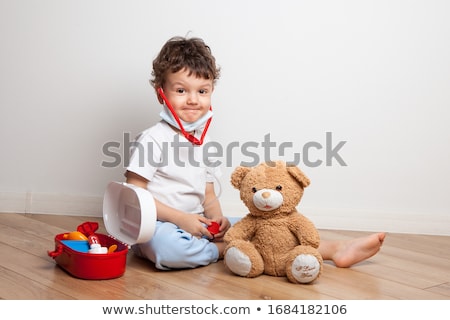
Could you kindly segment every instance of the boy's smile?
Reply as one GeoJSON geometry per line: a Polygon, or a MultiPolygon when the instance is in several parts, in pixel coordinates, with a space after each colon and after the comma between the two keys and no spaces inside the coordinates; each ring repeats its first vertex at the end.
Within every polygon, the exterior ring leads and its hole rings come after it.
{"type": "MultiPolygon", "coordinates": [[[[177,72],[168,74],[163,89],[166,97],[180,119],[188,123],[195,122],[207,113],[211,105],[211,96],[214,89],[213,82],[212,80],[197,77],[187,69],[183,69],[177,72]]],[[[161,103],[162,103],[161,97],[158,97],[161,103]]]]}

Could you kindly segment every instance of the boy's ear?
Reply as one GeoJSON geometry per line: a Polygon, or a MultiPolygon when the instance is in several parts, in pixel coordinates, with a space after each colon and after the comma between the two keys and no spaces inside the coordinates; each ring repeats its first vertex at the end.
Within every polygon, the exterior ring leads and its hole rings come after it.
{"type": "Polygon", "coordinates": [[[156,92],[157,98],[160,104],[163,104],[164,103],[163,99],[160,94],[160,90],[161,90],[163,89],[159,88],[155,90],[156,92]]]}

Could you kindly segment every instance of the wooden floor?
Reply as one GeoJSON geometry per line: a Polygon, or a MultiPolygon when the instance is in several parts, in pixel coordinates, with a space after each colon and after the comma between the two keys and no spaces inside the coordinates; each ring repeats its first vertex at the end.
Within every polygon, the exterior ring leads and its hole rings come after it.
{"type": "MultiPolygon", "coordinates": [[[[170,271],[157,271],[151,263],[136,257],[130,251],[127,257],[127,264],[125,274],[119,278],[107,280],[83,280],[72,277],[60,268],[47,254],[48,250],[54,250],[54,238],[57,234],[75,230],[78,225],[85,221],[98,221],[101,225],[99,232],[106,233],[101,219],[96,218],[0,213],[0,299],[114,299],[127,300],[146,299],[169,300],[204,300],[209,299],[230,300],[248,300],[263,299],[286,300],[300,299],[357,300],[361,299],[380,300],[406,299],[411,300],[450,300],[450,237],[400,234],[388,234],[381,251],[375,256],[350,268],[337,268],[330,263],[326,263],[321,277],[312,285],[301,285],[289,283],[284,277],[261,276],[253,279],[242,278],[232,274],[224,267],[223,260],[208,266],[190,270],[170,271]]],[[[367,234],[362,232],[319,230],[323,239],[340,239],[350,238],[367,234]]]]}

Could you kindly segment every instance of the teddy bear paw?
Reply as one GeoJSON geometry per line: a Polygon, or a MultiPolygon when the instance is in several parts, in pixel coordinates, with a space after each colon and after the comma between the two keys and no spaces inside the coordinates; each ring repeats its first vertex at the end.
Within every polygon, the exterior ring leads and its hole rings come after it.
{"type": "Polygon", "coordinates": [[[321,270],[321,266],[318,260],[315,256],[307,254],[301,254],[296,257],[292,263],[291,267],[292,275],[298,283],[309,283],[317,278],[321,270]]]}
{"type": "Polygon", "coordinates": [[[240,250],[235,247],[230,247],[225,254],[224,260],[227,267],[234,273],[240,276],[246,277],[250,273],[252,264],[250,258],[240,250]]]}

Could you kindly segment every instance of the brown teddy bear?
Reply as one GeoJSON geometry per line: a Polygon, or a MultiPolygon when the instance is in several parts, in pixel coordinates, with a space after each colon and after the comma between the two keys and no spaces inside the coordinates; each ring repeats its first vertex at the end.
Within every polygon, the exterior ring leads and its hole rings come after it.
{"type": "Polygon", "coordinates": [[[317,249],[320,241],[318,231],[312,222],[296,210],[305,189],[311,182],[297,166],[287,166],[285,162],[278,161],[258,164],[255,168],[238,166],[231,175],[231,182],[234,187],[239,190],[241,199],[250,212],[229,229],[224,238],[227,244],[224,255],[224,263],[233,273],[245,277],[256,277],[262,274],[274,276],[286,276],[292,283],[311,283],[322,273],[323,260],[317,249]]]}

